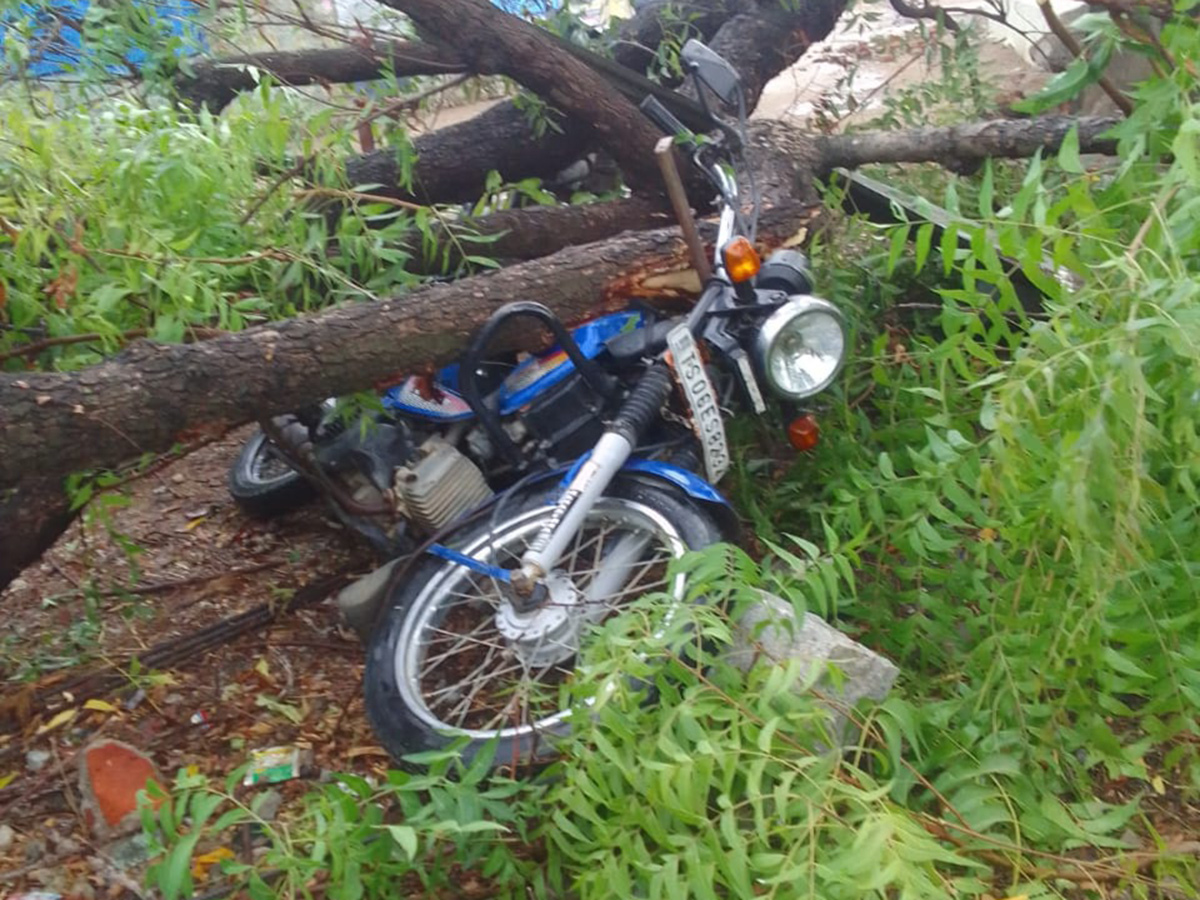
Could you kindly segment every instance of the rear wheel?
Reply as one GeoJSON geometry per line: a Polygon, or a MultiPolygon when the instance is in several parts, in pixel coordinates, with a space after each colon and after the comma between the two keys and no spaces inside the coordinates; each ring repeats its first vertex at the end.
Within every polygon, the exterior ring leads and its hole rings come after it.
{"type": "MultiPolygon", "coordinates": [[[[244,444],[229,473],[229,491],[234,500],[245,512],[258,517],[271,517],[297,508],[312,499],[316,492],[307,479],[291,467],[275,446],[259,428],[244,444]]],[[[301,428],[305,427],[294,421],[285,428],[301,428]]]]}
{"type": "MultiPolygon", "coordinates": [[[[597,625],[644,593],[666,591],[682,604],[685,587],[683,576],[667,576],[672,559],[722,539],[717,525],[707,513],[669,489],[632,482],[618,486],[598,502],[547,581],[549,599],[533,613],[519,614],[513,607],[506,583],[452,562],[429,558],[391,596],[385,618],[370,646],[365,677],[367,711],[378,737],[397,760],[408,754],[445,747],[464,736],[470,739],[463,754],[471,759],[487,741],[497,740],[495,764],[526,762],[553,756],[552,738],[565,733],[567,712],[562,706],[562,686],[573,677],[578,656],[597,625]]],[[[552,510],[541,493],[530,497],[493,528],[487,520],[465,529],[454,542],[455,548],[473,558],[501,568],[514,568],[552,510]]]]}

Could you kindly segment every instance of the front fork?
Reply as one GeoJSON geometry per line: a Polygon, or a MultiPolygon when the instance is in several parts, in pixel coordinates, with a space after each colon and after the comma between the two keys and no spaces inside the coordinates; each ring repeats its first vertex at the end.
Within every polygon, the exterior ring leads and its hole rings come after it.
{"type": "Polygon", "coordinates": [[[660,360],[651,366],[599,440],[590,455],[567,485],[554,508],[522,558],[520,569],[511,574],[517,608],[523,612],[540,605],[544,591],[538,589],[581,527],[588,513],[628,460],[646,429],[655,421],[674,388],[672,376],[666,364],[660,360]]]}

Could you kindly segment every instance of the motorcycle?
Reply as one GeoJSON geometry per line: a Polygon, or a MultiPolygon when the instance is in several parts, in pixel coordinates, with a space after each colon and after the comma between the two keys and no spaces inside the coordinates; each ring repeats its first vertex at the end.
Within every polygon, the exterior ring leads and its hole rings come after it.
{"type": "MultiPolygon", "coordinates": [[[[247,443],[230,473],[231,492],[251,512],[276,512],[321,486],[341,518],[369,539],[390,562],[342,593],[338,605],[366,641],[365,701],[370,723],[395,760],[458,743],[468,761],[492,740],[497,763],[533,762],[553,754],[553,738],[568,726],[559,688],[571,678],[582,647],[595,627],[639,596],[658,591],[685,603],[685,578],[670,565],[687,552],[737,537],[737,517],[715,487],[731,463],[722,411],[742,404],[760,415],[768,409],[762,385],[782,403],[797,405],[831,386],[843,364],[848,343],[844,317],[834,305],[813,295],[807,262],[797,250],[776,251],[764,265],[752,247],[758,200],[745,213],[737,175],[747,134],[744,95],[735,69],[694,39],[682,51],[713,130],[700,137],[651,96],[641,109],[688,154],[719,195],[719,223],[711,274],[691,311],[672,318],[649,308],[632,308],[567,329],[541,304],[520,301],[500,308],[476,334],[459,363],[429,376],[414,375],[382,394],[370,427],[348,427],[328,404],[274,421],[247,443]],[[488,350],[501,328],[524,316],[549,328],[557,343],[550,351],[521,359],[488,350]],[[709,113],[705,89],[739,113],[736,127],[709,113]]],[[[810,438],[811,418],[794,422],[798,441],[810,438]]]]}

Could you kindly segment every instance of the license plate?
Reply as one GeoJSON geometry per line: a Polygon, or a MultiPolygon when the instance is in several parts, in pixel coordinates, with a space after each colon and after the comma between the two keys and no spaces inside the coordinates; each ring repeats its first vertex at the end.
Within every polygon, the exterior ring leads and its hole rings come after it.
{"type": "Polygon", "coordinates": [[[729,468],[730,454],[722,418],[715,391],[709,378],[694,338],[685,324],[680,324],[668,334],[667,342],[672,358],[672,364],[690,410],[693,425],[702,446],[707,477],[711,483],[717,483],[729,468]]]}

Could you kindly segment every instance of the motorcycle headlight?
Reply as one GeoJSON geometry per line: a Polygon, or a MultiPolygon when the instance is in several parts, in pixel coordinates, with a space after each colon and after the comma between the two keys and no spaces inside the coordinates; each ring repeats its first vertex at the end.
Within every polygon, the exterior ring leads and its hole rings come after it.
{"type": "Polygon", "coordinates": [[[839,310],[827,301],[812,296],[793,296],[765,321],[756,340],[756,352],[759,368],[771,389],[777,394],[789,400],[799,400],[816,394],[828,387],[840,370],[845,357],[846,335],[844,318],[839,310]]]}

